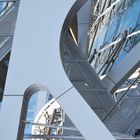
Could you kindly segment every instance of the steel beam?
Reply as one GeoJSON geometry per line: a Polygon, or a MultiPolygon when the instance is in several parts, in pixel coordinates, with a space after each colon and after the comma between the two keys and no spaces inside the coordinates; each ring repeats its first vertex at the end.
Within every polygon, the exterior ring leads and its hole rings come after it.
{"type": "Polygon", "coordinates": [[[102,80],[103,81],[105,86],[107,87],[105,88],[108,88],[110,92],[114,93],[127,79],[131,76],[140,65],[140,54],[139,56],[140,48],[140,43],[138,43],[124,58],[121,62],[112,69],[102,80]]]}

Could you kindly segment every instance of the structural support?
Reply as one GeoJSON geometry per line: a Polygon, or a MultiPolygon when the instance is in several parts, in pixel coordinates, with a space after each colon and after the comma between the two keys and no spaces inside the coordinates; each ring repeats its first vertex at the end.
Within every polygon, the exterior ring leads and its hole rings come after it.
{"type": "Polygon", "coordinates": [[[131,50],[132,51],[128,53],[121,62],[117,65],[104,77],[102,81],[103,81],[105,86],[107,87],[109,91],[113,93],[128,79],[135,71],[140,65],[140,54],[139,56],[140,48],[140,43],[139,43],[131,50]]]}
{"type": "Polygon", "coordinates": [[[78,21],[78,35],[79,39],[78,37],[79,40],[78,40],[81,52],[84,58],[87,59],[88,55],[89,38],[89,34],[88,33],[90,29],[89,24],[90,26],[90,22],[91,14],[90,16],[91,11],[89,10],[91,10],[91,6],[93,2],[92,0],[88,0],[84,5],[79,11],[77,15],[78,21]],[[84,16],[83,14],[84,12],[84,16]]]}

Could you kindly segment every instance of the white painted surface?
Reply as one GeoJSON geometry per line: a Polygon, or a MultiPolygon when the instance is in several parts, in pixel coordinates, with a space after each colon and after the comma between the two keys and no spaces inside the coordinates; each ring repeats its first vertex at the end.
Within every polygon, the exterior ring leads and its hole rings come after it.
{"type": "Polygon", "coordinates": [[[4,96],[2,104],[0,110],[0,140],[15,140],[17,139],[17,135],[19,123],[20,116],[22,103],[23,99],[23,96],[12,96],[14,97],[10,96],[4,96]]]}
{"type": "MultiPolygon", "coordinates": [[[[31,85],[35,83],[39,83],[47,87],[54,97],[57,97],[67,90],[73,86],[67,77],[62,66],[60,57],[59,48],[60,35],[63,23],[67,14],[72,6],[76,0],[68,0],[70,1],[62,0],[57,1],[55,0],[41,0],[37,1],[31,0],[21,0],[16,30],[14,40],[11,57],[8,73],[5,90],[5,94],[10,95],[23,95],[26,89],[31,85]]],[[[113,140],[114,138],[102,123],[80,95],[74,87],[64,96],[62,96],[59,100],[65,111],[70,117],[70,118],[85,138],[87,140],[113,140]],[[81,112],[77,111],[81,110],[81,112]]],[[[20,99],[17,105],[17,110],[10,113],[15,113],[16,119],[13,119],[13,125],[5,130],[9,136],[10,129],[14,133],[10,133],[14,138],[17,131],[17,124],[19,120],[19,112],[21,108],[20,99]]],[[[7,106],[11,105],[7,102],[7,106]]],[[[7,112],[10,111],[6,107],[7,112]]],[[[3,121],[7,121],[5,118],[3,121]]]]}

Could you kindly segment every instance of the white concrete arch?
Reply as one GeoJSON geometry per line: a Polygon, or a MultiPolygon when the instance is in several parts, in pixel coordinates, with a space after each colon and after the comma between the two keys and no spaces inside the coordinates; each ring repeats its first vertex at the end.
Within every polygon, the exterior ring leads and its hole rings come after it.
{"type": "MultiPolygon", "coordinates": [[[[12,117],[16,116],[16,120],[14,117],[12,124],[15,124],[0,132],[1,138],[2,139],[10,140],[9,139],[15,140],[17,135],[15,134],[18,130],[17,126],[19,122],[20,116],[20,112],[24,95],[24,92],[28,86],[34,83],[40,83],[48,87],[49,90],[55,98],[58,98],[58,101],[75,125],[79,130],[86,140],[102,140],[104,139],[109,140],[113,140],[114,138],[104,125],[95,114],[73,86],[67,77],[62,66],[59,49],[60,39],[61,30],[65,19],[67,15],[74,3],[77,4],[82,0],[67,0],[58,0],[60,1],[52,0],[41,0],[37,1],[31,0],[21,0],[20,5],[17,22],[12,51],[10,63],[6,83],[4,97],[3,106],[6,104],[4,112],[0,112],[2,114],[0,117],[0,122],[6,122],[4,117],[7,110],[8,113],[8,107],[10,105],[12,117]],[[10,103],[6,102],[5,98],[10,98],[10,103]],[[18,105],[14,103],[17,100],[18,105]],[[6,132],[9,134],[5,136],[6,132]],[[18,108],[15,111],[14,108],[18,108]],[[68,101],[72,101],[72,103],[68,101]],[[64,95],[62,94],[67,93],[64,95]]],[[[4,109],[3,107],[1,111],[4,109]]]]}

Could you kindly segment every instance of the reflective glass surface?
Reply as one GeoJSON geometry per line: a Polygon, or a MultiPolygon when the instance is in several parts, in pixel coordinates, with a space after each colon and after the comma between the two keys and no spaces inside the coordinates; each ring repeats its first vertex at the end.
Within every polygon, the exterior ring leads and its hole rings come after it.
{"type": "Polygon", "coordinates": [[[126,37],[129,35],[140,30],[140,25],[139,27],[140,21],[140,13],[139,9],[140,5],[140,0],[122,0],[109,12],[101,19],[100,19],[98,28],[94,29],[98,31],[94,34],[92,35],[96,37],[93,40],[92,50],[90,56],[91,57],[93,53],[93,52],[96,48],[96,54],[92,62],[92,66],[95,68],[96,72],[100,74],[101,75],[106,73],[109,71],[116,65],[125,57],[128,52],[130,52],[133,47],[135,47],[140,40],[140,36],[139,33],[135,33],[137,34],[130,36],[132,37],[126,37]],[[108,44],[120,39],[117,43],[108,48],[108,44]],[[98,53],[102,48],[107,48],[99,53],[98,53]]]}

